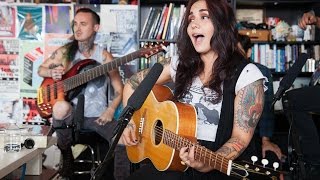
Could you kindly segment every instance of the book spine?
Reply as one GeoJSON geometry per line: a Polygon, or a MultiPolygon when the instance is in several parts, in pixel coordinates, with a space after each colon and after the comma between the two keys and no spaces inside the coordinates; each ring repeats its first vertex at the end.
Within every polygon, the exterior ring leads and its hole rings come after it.
{"type": "Polygon", "coordinates": [[[156,37],[157,40],[160,40],[161,38],[165,23],[168,13],[168,11],[169,9],[167,5],[164,10],[163,18],[162,18],[158,33],[156,37]]]}
{"type": "Polygon", "coordinates": [[[147,39],[150,32],[150,31],[152,24],[152,20],[154,19],[155,13],[155,8],[152,8],[150,15],[150,17],[147,21],[146,27],[144,32],[143,35],[143,39],[147,39]]]}
{"type": "Polygon", "coordinates": [[[172,13],[174,6],[174,5],[175,4],[171,3],[170,2],[167,16],[165,23],[164,29],[162,35],[162,39],[166,39],[167,32],[168,30],[168,26],[172,18],[172,15],[173,11],[172,13]]]}
{"type": "Polygon", "coordinates": [[[160,9],[161,13],[159,19],[154,23],[156,23],[156,27],[152,36],[152,39],[156,39],[156,37],[158,33],[162,20],[165,9],[167,5],[165,4],[161,10],[160,9]]]}
{"type": "Polygon", "coordinates": [[[143,38],[143,35],[145,31],[146,27],[150,17],[152,9],[154,8],[152,7],[150,7],[148,11],[147,15],[143,28],[140,33],[141,33],[140,36],[140,38],[143,38]]]}
{"type": "Polygon", "coordinates": [[[155,21],[156,22],[159,20],[160,16],[160,11],[158,8],[155,13],[155,19],[152,21],[154,22],[151,27],[148,37],[148,39],[154,39],[153,36],[154,32],[156,28],[157,23],[156,25],[155,21]]]}

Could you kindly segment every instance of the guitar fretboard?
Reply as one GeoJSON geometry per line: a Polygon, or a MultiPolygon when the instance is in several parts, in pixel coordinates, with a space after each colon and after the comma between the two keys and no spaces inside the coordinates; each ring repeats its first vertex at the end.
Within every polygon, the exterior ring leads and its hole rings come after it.
{"type": "MultiPolygon", "coordinates": [[[[164,132],[163,143],[177,150],[179,150],[183,147],[190,147],[194,146],[195,148],[195,159],[204,163],[223,173],[227,174],[228,168],[229,159],[227,159],[221,155],[213,152],[210,150],[198,144],[196,144],[185,138],[181,137],[174,133],[166,129],[165,130],[164,132]]],[[[157,136],[159,135],[157,132],[157,136]]]]}
{"type": "Polygon", "coordinates": [[[100,76],[101,76],[114,69],[121,65],[125,64],[130,61],[139,57],[140,51],[137,51],[122,57],[115,59],[115,60],[105,64],[103,64],[93,68],[74,76],[68,78],[62,81],[64,89],[65,92],[75,88],[88,82],[100,76]]]}

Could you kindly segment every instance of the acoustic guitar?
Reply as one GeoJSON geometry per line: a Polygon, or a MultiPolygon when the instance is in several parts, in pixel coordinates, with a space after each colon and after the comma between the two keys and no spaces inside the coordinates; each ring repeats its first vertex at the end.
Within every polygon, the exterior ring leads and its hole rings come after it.
{"type": "Polygon", "coordinates": [[[129,160],[134,163],[138,163],[145,159],[150,159],[155,168],[161,171],[169,170],[182,171],[186,170],[187,166],[181,164],[181,160],[179,156],[179,150],[183,147],[195,146],[195,159],[200,161],[229,176],[234,176],[242,179],[246,179],[253,174],[266,177],[275,180],[279,177],[279,172],[274,169],[252,164],[247,162],[235,162],[200,145],[196,141],[196,127],[197,117],[195,108],[191,105],[170,101],[172,94],[169,88],[159,85],[155,85],[140,109],[134,113],[132,118],[137,128],[136,135],[140,142],[134,146],[127,146],[126,148],[129,160]]]}
{"type": "Polygon", "coordinates": [[[61,81],[55,81],[51,78],[45,78],[40,86],[37,91],[37,101],[36,105],[39,113],[42,118],[48,118],[52,116],[52,107],[56,102],[61,100],[65,100],[69,92],[75,88],[80,86],[100,76],[104,75],[108,72],[116,68],[121,65],[125,64],[133,60],[138,58],[143,57],[147,58],[164,50],[167,44],[163,43],[152,45],[147,45],[134,52],[127,55],[123,57],[118,58],[108,63],[103,64],[90,69],[86,71],[80,73],[81,69],[89,65],[92,65],[96,63],[96,61],[91,59],[82,60],[74,65],[67,73],[63,75],[61,81]]]}

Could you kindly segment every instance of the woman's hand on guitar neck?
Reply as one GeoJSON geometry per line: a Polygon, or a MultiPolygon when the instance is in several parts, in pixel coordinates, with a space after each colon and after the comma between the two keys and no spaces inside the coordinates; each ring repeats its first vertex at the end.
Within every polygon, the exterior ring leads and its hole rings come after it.
{"type": "Polygon", "coordinates": [[[201,172],[208,172],[212,170],[213,168],[209,166],[207,166],[202,162],[195,159],[195,150],[194,146],[190,147],[183,147],[180,149],[179,156],[181,160],[181,164],[186,165],[201,172]]]}
{"type": "Polygon", "coordinates": [[[124,130],[122,134],[121,138],[119,142],[119,144],[123,144],[127,146],[130,146],[137,145],[138,141],[138,139],[137,139],[135,131],[136,131],[136,127],[133,121],[131,120],[128,124],[126,128],[124,130]]]}

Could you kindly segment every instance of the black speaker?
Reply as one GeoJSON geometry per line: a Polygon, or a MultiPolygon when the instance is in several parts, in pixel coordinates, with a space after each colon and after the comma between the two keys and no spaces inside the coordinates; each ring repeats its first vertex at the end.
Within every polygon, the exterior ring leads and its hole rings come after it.
{"type": "Polygon", "coordinates": [[[319,119],[314,118],[316,114],[320,115],[320,86],[313,86],[311,87],[307,87],[291,90],[286,92],[282,99],[283,107],[285,113],[289,122],[290,126],[288,138],[289,138],[288,142],[288,160],[292,170],[294,180],[299,179],[303,180],[320,179],[320,150],[319,129],[317,128],[320,123],[319,119]]]}
{"type": "Polygon", "coordinates": [[[34,147],[35,143],[33,139],[29,138],[25,139],[24,143],[21,144],[21,147],[24,147],[28,149],[32,149],[34,147]]]}

